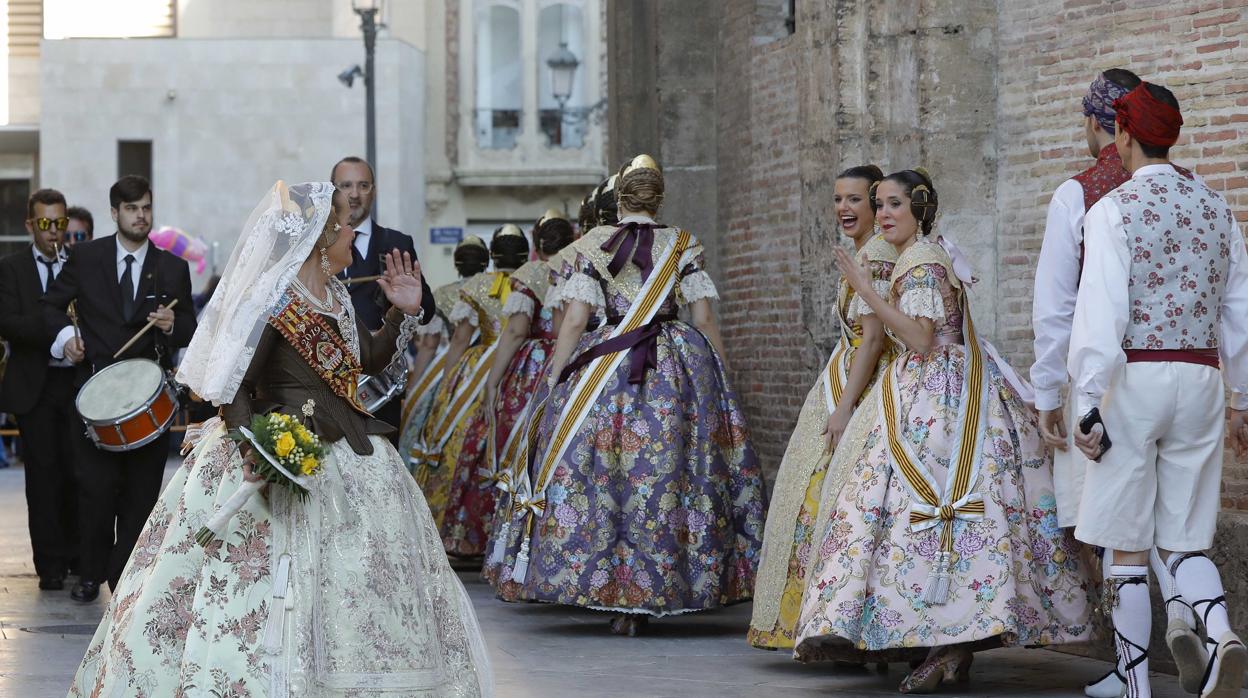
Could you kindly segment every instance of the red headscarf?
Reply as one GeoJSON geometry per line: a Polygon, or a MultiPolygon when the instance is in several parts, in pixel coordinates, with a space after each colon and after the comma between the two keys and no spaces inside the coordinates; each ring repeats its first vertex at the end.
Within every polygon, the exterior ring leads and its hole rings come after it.
{"type": "Polygon", "coordinates": [[[1147,89],[1148,83],[1141,82],[1134,90],[1119,98],[1113,104],[1118,124],[1137,140],[1146,145],[1158,147],[1168,147],[1174,145],[1178,138],[1183,119],[1179,110],[1156,99],[1147,89]]]}

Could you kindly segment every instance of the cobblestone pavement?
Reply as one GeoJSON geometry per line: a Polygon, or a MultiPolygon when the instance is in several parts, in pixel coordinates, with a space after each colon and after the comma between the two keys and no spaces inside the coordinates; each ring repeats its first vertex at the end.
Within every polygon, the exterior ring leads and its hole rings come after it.
{"type": "MultiPolygon", "coordinates": [[[[719,611],[652,622],[648,636],[630,639],[608,635],[605,615],[568,608],[539,605],[510,605],[495,601],[473,570],[459,572],[473,598],[490,647],[500,698],[579,698],[591,696],[710,696],[721,698],[756,696],[893,696],[904,673],[902,665],[894,664],[886,676],[867,670],[839,670],[827,665],[800,665],[785,653],[754,650],[743,641],[750,611],[747,604],[719,611]]],[[[63,695],[108,600],[106,591],[93,605],[71,602],[67,592],[39,592],[30,557],[21,468],[0,470],[0,698],[46,698],[63,695]]],[[[970,685],[942,693],[948,696],[1082,696],[1081,685],[1108,670],[1105,663],[1042,650],[1000,649],[976,655],[970,685]]],[[[1153,680],[1154,696],[1165,698],[1185,696],[1173,677],[1156,675],[1153,680]]]]}

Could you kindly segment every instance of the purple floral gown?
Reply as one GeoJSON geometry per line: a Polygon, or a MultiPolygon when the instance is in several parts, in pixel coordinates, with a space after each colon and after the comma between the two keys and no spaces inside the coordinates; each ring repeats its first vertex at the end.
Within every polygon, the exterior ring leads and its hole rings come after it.
{"type": "MultiPolygon", "coordinates": [[[[543,512],[532,520],[529,567],[519,594],[522,599],[657,616],[710,609],[751,598],[765,510],[760,468],[746,432],[745,420],[718,356],[708,340],[692,326],[675,318],[677,305],[716,297],[714,285],[702,268],[701,246],[694,240],[680,262],[676,285],[656,315],[655,367],[646,370],[640,384],[631,383],[629,358],[620,363],[586,417],[570,437],[570,445],[554,469],[543,512]]],[[[605,340],[636,297],[644,280],[636,256],[613,276],[608,268],[615,249],[607,244],[617,229],[601,226],[576,242],[575,273],[561,286],[561,301],[581,301],[605,312],[607,324],[584,334],[573,357],[605,340]]],[[[552,389],[536,443],[549,444],[561,411],[582,371],[581,367],[552,389]]],[[[676,229],[656,227],[649,251],[655,264],[677,233],[676,229]]],[[[510,576],[514,559],[514,543],[500,572],[510,576]]],[[[512,526],[513,542],[523,538],[528,526],[512,526]]],[[[536,480],[541,456],[529,474],[536,480]]],[[[545,399],[544,388],[533,399],[545,399]]]]}
{"type": "MultiPolygon", "coordinates": [[[[1075,540],[1058,526],[1050,457],[1040,438],[1036,414],[1006,379],[1002,367],[985,350],[986,416],[979,475],[969,491],[982,493],[985,510],[981,520],[953,520],[954,551],[947,602],[930,603],[923,598],[940,544],[939,529],[910,530],[912,494],[890,453],[880,403],[883,380],[869,392],[851,420],[825,481],[797,630],[797,659],[867,659],[870,652],[977,642],[1028,645],[1058,644],[1086,640],[1090,634],[1090,582],[1075,540]]],[[[936,324],[936,343],[928,353],[904,352],[887,369],[896,381],[898,434],[938,483],[945,483],[954,443],[960,438],[957,419],[968,355],[963,336],[962,289],[947,254],[937,243],[921,239],[900,255],[892,279],[892,299],[907,316],[931,318],[936,324]]]]}

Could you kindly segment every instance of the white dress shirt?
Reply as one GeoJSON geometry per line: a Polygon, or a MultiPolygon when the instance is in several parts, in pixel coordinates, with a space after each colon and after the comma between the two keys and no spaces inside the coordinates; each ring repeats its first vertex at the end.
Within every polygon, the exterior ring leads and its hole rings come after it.
{"type": "Polygon", "coordinates": [[[1085,210],[1083,187],[1073,178],[1062,183],[1055,192],[1049,204],[1041,251],[1036,269],[1033,303],[1034,352],[1036,359],[1030,370],[1031,381],[1035,391],[1036,409],[1053,410],[1062,407],[1061,390],[1067,383],[1067,358],[1076,299],[1079,289],[1080,260],[1085,210]]]}
{"type": "Polygon", "coordinates": [[[33,256],[36,262],[36,268],[40,279],[41,287],[45,293],[49,285],[53,279],[48,278],[48,267],[43,261],[45,259],[52,262],[52,268],[53,278],[57,275],[59,275],[64,263],[65,258],[59,255],[52,259],[46,257],[32,244],[31,248],[33,256]]]}
{"type": "Polygon", "coordinates": [[[134,292],[137,296],[142,267],[149,248],[149,243],[146,239],[139,248],[132,252],[128,250],[117,239],[116,244],[117,276],[120,283],[126,267],[125,256],[132,255],[134,260],[131,266],[131,279],[134,292]]]}
{"type": "Polygon", "coordinates": [[[355,228],[355,237],[353,243],[355,248],[359,253],[361,259],[367,259],[367,255],[369,247],[370,237],[373,231],[373,222],[370,215],[355,228]]]}
{"type": "MultiPolygon", "coordinates": [[[[131,255],[135,258],[131,265],[131,281],[136,300],[141,276],[141,272],[150,244],[146,239],[137,250],[132,252],[123,247],[119,239],[115,241],[116,251],[117,276],[119,283],[126,268],[125,255],[131,255]]],[[[64,348],[69,339],[75,335],[73,325],[68,325],[59,331],[50,349],[51,356],[58,360],[64,358],[64,348]]]]}
{"type": "MultiPolygon", "coordinates": [[[[1100,404],[1115,375],[1127,362],[1122,346],[1130,320],[1129,284],[1131,279],[1132,251],[1122,212],[1113,196],[1105,196],[1089,210],[1084,222],[1085,252],[1083,271],[1074,312],[1070,343],[1069,371],[1074,380],[1076,415],[1081,417],[1100,404]]],[[[1231,408],[1248,410],[1248,259],[1242,234],[1237,224],[1229,223],[1230,256],[1226,282],[1218,317],[1218,348],[1224,379],[1231,392],[1231,408]]],[[[1170,165],[1150,165],[1137,169],[1132,178],[1167,172],[1170,165]]]]}

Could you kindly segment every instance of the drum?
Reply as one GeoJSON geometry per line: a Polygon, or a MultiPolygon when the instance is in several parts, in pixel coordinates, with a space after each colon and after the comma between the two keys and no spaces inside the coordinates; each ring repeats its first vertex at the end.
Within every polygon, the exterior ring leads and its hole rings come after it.
{"type": "Polygon", "coordinates": [[[397,395],[401,394],[406,386],[408,370],[405,358],[400,356],[379,374],[361,377],[357,385],[357,396],[360,402],[370,413],[374,413],[397,395]]]}
{"type": "Polygon", "coordinates": [[[138,448],[156,439],[170,427],[178,410],[177,394],[160,365],[148,359],[137,358],[124,360],[106,367],[93,375],[79,391],[75,401],[76,408],[87,428],[88,435],[99,449],[108,451],[123,452],[138,448]]]}

